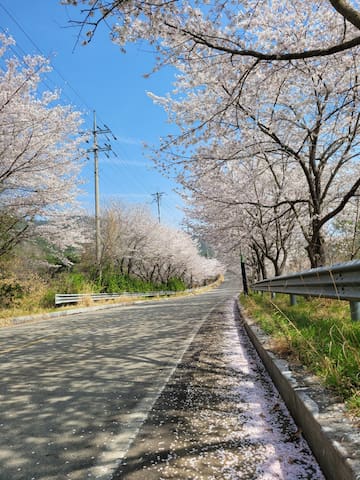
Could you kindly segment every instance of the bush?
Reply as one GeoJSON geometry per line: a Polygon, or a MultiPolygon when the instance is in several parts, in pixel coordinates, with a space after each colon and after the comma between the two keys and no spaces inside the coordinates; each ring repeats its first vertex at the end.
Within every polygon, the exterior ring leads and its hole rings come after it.
{"type": "Polygon", "coordinates": [[[14,280],[3,280],[0,284],[0,303],[3,308],[10,308],[17,304],[20,299],[24,297],[25,291],[24,287],[21,284],[14,280]]]}
{"type": "Polygon", "coordinates": [[[45,308],[52,308],[54,307],[55,299],[55,294],[58,293],[55,289],[51,288],[47,290],[46,291],[40,300],[40,307],[45,308]]]}
{"type": "Polygon", "coordinates": [[[184,281],[178,278],[171,278],[167,283],[167,289],[173,291],[183,291],[186,289],[186,285],[184,281]]]}
{"type": "Polygon", "coordinates": [[[63,272],[57,279],[55,283],[55,288],[57,288],[57,293],[95,293],[99,291],[99,287],[82,273],[72,272],[71,273],[63,272]]]}
{"type": "Polygon", "coordinates": [[[160,289],[159,286],[135,277],[130,276],[117,273],[110,270],[105,270],[103,273],[100,287],[102,292],[110,293],[133,292],[146,292],[160,289]]]}

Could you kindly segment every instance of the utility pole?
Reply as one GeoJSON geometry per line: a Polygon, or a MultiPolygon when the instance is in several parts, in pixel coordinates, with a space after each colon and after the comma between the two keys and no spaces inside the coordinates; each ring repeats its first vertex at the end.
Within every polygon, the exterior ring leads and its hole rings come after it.
{"type": "Polygon", "coordinates": [[[155,200],[157,204],[158,218],[158,222],[161,223],[160,208],[161,197],[166,193],[162,192],[157,192],[151,195],[154,197],[154,202],[155,200]]]}
{"type": "Polygon", "coordinates": [[[95,193],[95,223],[96,259],[96,263],[100,266],[100,245],[101,241],[100,234],[100,213],[99,190],[99,182],[98,159],[98,151],[97,134],[96,113],[94,110],[93,115],[93,142],[94,164],[94,171],[95,193]]]}
{"type": "MultiPolygon", "coordinates": [[[[98,128],[96,120],[96,113],[94,109],[93,116],[93,128],[92,132],[93,136],[93,146],[90,150],[94,155],[94,169],[95,203],[95,244],[96,262],[99,268],[100,274],[101,275],[100,267],[101,257],[101,243],[100,220],[100,205],[99,182],[99,176],[98,155],[99,151],[107,152],[112,150],[111,145],[105,143],[103,147],[99,147],[97,137],[100,134],[106,134],[110,133],[116,141],[116,137],[112,133],[109,127],[108,128],[105,124],[105,128],[98,128]]],[[[105,153],[107,156],[109,155],[105,153]]]]}

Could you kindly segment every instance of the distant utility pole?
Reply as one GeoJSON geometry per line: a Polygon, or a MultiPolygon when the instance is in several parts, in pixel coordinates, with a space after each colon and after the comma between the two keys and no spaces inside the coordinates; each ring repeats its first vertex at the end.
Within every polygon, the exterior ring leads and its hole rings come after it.
{"type": "MultiPolygon", "coordinates": [[[[96,261],[99,267],[100,266],[101,256],[101,244],[100,221],[100,207],[99,184],[98,152],[101,151],[107,152],[112,151],[112,147],[109,143],[105,143],[103,147],[99,147],[98,142],[97,136],[100,134],[111,134],[116,141],[116,138],[111,131],[110,128],[104,125],[105,128],[98,128],[96,120],[96,113],[94,110],[93,115],[93,128],[92,132],[93,138],[93,147],[88,151],[92,151],[94,155],[94,171],[95,193],[95,232],[96,254],[96,261]]],[[[107,135],[106,138],[110,141],[107,135]]],[[[107,156],[109,154],[105,153],[107,156]]]]}
{"type": "Polygon", "coordinates": [[[157,204],[158,218],[158,222],[161,223],[160,208],[161,197],[166,193],[163,192],[157,192],[151,195],[154,197],[154,200],[157,204]]]}

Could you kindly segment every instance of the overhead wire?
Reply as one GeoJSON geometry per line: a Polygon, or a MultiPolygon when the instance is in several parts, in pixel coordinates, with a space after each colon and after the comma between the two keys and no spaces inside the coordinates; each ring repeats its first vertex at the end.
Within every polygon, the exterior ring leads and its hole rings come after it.
{"type": "MultiPolygon", "coordinates": [[[[80,106],[84,107],[87,123],[92,126],[92,115],[93,109],[82,95],[77,91],[48,57],[34,40],[28,33],[12,13],[0,1],[0,6],[6,14],[35,49],[37,53],[43,57],[48,59],[50,66],[62,81],[65,88],[71,91],[73,96],[80,101],[80,106]]],[[[118,153],[118,149],[123,150],[119,141],[115,140],[117,143],[117,148],[114,148],[112,143],[112,149],[117,158],[113,161],[105,162],[111,164],[111,168],[124,178],[130,179],[130,184],[134,183],[144,192],[143,196],[149,200],[145,203],[150,203],[151,197],[154,192],[149,190],[141,180],[140,176],[131,173],[131,169],[127,167],[132,165],[131,161],[123,158],[123,152],[118,153]]],[[[16,44],[9,47],[21,63],[24,63],[24,57],[29,53],[22,47],[20,42],[16,39],[16,44]]],[[[100,169],[102,176],[102,184],[107,183],[109,187],[113,182],[114,175],[111,175],[101,162],[100,169]]],[[[48,90],[58,89],[58,86],[50,75],[46,73],[44,76],[46,80],[42,78],[42,82],[48,90]]],[[[165,199],[162,203],[162,208],[167,211],[169,218],[173,215],[174,209],[165,199]]],[[[66,101],[72,104],[73,102],[68,93],[62,89],[61,94],[66,101]]],[[[0,25],[0,29],[6,34],[12,34],[9,30],[0,25]]],[[[105,125],[105,123],[97,111],[97,117],[101,124],[105,125]]],[[[91,166],[86,167],[87,171],[91,166]]],[[[89,185],[91,181],[89,178],[89,185]]],[[[91,131],[91,127],[88,129],[91,131]]]]}
{"type": "MultiPolygon", "coordinates": [[[[131,203],[145,203],[151,206],[152,202],[152,195],[156,191],[150,191],[141,180],[141,175],[131,175],[131,168],[137,168],[137,166],[133,166],[133,162],[126,160],[127,156],[123,157],[123,155],[119,152],[118,148],[123,149],[123,147],[121,147],[119,142],[117,146],[112,148],[116,155],[116,159],[110,159],[106,161],[112,164],[112,168],[116,171],[124,178],[130,178],[134,179],[137,185],[144,194],[139,194],[139,200],[135,201],[134,198],[131,198],[131,203]],[[141,201],[141,197],[143,197],[144,201],[141,201]]],[[[167,212],[166,218],[172,218],[174,215],[174,209],[172,208],[167,200],[169,196],[167,192],[166,199],[162,201],[162,209],[167,212]]],[[[100,171],[102,174],[103,182],[109,181],[109,186],[114,179],[109,177],[108,171],[104,168],[100,167],[100,171]]],[[[150,162],[148,166],[144,165],[145,168],[151,168],[150,162]]],[[[151,211],[155,211],[153,207],[151,211]]],[[[122,194],[120,198],[123,198],[122,194]]],[[[115,199],[116,195],[114,195],[115,199]]]]}
{"type": "MultiPolygon", "coordinates": [[[[65,85],[67,85],[70,90],[72,90],[76,97],[80,99],[83,105],[87,107],[88,111],[91,111],[91,109],[84,99],[80,95],[66,80],[62,75],[60,71],[55,67],[48,55],[46,55],[26,31],[12,13],[0,2],[0,7],[8,16],[25,37],[33,46],[38,54],[39,54],[45,59],[47,59],[52,70],[63,80],[65,85]]],[[[30,53],[22,47],[20,42],[16,39],[16,44],[9,47],[21,63],[25,64],[24,57],[30,53]]],[[[48,89],[57,89],[58,86],[53,79],[48,73],[44,73],[42,77],[45,77],[47,79],[46,81],[42,78],[41,81],[48,89]],[[51,88],[49,84],[53,84],[51,88]]],[[[73,103],[71,99],[66,93],[62,92],[62,95],[66,98],[69,103],[73,103]]],[[[7,30],[2,26],[0,27],[4,34],[10,34],[11,36],[11,31],[7,30]]]]}

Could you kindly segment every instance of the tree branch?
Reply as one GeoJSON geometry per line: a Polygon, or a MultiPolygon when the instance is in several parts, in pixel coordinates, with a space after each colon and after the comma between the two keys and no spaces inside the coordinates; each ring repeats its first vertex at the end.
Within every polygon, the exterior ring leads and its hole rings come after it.
{"type": "MultiPolygon", "coordinates": [[[[245,49],[233,48],[213,42],[206,37],[184,29],[181,29],[182,33],[189,36],[195,43],[203,45],[215,51],[231,54],[233,56],[253,57],[261,61],[287,61],[320,57],[328,56],[345,51],[360,45],[360,36],[354,38],[350,40],[325,48],[321,48],[296,52],[283,53],[279,52],[275,53],[266,53],[250,49],[245,49]]],[[[168,24],[167,24],[167,27],[176,28],[168,24]]]]}
{"type": "Polygon", "coordinates": [[[360,29],[360,13],[350,5],[347,1],[343,0],[328,0],[337,12],[341,14],[344,18],[357,28],[360,29]]]}

